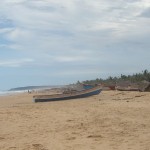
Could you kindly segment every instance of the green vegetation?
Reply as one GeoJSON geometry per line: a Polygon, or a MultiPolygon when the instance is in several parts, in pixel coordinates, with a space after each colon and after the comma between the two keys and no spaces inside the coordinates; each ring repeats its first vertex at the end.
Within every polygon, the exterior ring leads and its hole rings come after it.
{"type": "Polygon", "coordinates": [[[82,83],[87,84],[97,84],[101,83],[106,84],[116,84],[116,82],[124,81],[128,81],[132,83],[137,83],[142,81],[146,81],[150,82],[150,72],[147,70],[142,71],[141,73],[137,73],[132,75],[125,75],[121,74],[121,76],[117,77],[111,77],[111,76],[106,79],[96,78],[98,79],[92,80],[87,80],[82,82],[82,83]]]}

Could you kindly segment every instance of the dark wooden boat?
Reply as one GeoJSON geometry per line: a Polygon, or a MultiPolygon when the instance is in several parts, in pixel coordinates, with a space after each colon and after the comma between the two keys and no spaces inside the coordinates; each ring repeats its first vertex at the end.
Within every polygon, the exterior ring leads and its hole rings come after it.
{"type": "Polygon", "coordinates": [[[99,94],[101,92],[101,88],[99,87],[95,87],[93,88],[81,91],[71,92],[67,94],[63,94],[47,95],[39,95],[33,96],[33,102],[43,102],[54,101],[67,100],[81,98],[89,97],[90,96],[99,94]]]}

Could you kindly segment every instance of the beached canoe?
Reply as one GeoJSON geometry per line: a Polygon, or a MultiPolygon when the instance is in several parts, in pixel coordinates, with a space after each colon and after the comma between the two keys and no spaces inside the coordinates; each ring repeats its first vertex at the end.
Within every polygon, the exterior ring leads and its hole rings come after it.
{"type": "Polygon", "coordinates": [[[46,95],[37,95],[33,96],[33,102],[44,102],[53,101],[68,100],[72,99],[83,98],[99,94],[100,93],[102,89],[99,87],[93,87],[95,88],[88,89],[86,90],[73,92],[73,93],[71,92],[67,94],[62,94],[46,95]]]}

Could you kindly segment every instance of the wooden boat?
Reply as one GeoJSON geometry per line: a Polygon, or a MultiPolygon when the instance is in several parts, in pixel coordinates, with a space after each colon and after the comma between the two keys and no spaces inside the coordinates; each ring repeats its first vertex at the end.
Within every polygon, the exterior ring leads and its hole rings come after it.
{"type": "Polygon", "coordinates": [[[139,89],[137,88],[130,88],[132,89],[124,88],[126,89],[122,88],[119,88],[116,90],[121,91],[139,91],[139,89]]]}
{"type": "Polygon", "coordinates": [[[88,84],[83,84],[83,87],[85,90],[93,88],[95,86],[88,84]]]}
{"type": "Polygon", "coordinates": [[[128,88],[121,87],[117,87],[116,90],[121,91],[139,91],[139,88],[134,88],[126,87],[128,88]]]}
{"type": "Polygon", "coordinates": [[[93,87],[95,88],[88,89],[86,90],[73,92],[73,93],[71,92],[67,94],[62,94],[46,95],[37,95],[33,96],[33,102],[43,102],[54,101],[67,100],[81,98],[90,97],[88,96],[96,95],[100,93],[102,89],[99,87],[93,87]]]}

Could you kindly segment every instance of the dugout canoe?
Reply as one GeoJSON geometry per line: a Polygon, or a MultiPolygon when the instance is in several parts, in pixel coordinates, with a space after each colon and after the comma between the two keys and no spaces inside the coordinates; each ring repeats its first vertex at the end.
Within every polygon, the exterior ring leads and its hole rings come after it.
{"type": "Polygon", "coordinates": [[[62,94],[46,95],[37,95],[33,96],[33,102],[44,102],[55,101],[68,100],[80,98],[84,98],[95,95],[99,94],[102,90],[100,87],[93,87],[95,88],[88,89],[86,90],[73,92],[73,93],[71,92],[67,94],[62,94]]]}

